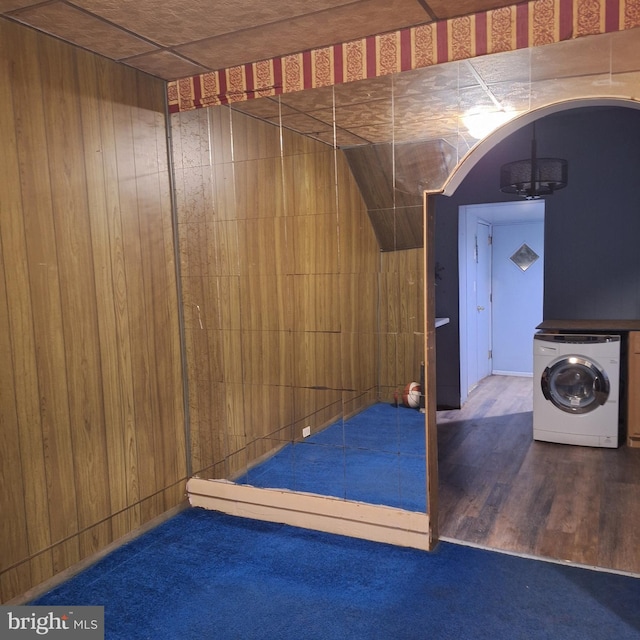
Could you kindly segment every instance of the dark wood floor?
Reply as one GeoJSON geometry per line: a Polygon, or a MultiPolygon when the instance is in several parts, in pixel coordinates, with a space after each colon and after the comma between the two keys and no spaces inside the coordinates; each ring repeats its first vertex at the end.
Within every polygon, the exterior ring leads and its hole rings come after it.
{"type": "Polygon", "coordinates": [[[462,410],[438,411],[438,428],[440,495],[439,524],[441,537],[523,554],[550,558],[640,574],[640,450],[623,446],[618,449],[590,448],[532,441],[532,378],[491,376],[479,383],[462,410]]]}

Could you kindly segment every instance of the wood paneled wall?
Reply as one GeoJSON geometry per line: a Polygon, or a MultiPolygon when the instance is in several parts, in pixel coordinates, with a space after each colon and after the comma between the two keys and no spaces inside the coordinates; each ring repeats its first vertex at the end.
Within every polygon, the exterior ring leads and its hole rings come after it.
{"type": "Polygon", "coordinates": [[[413,381],[419,382],[421,365],[424,360],[425,321],[424,316],[424,250],[420,248],[401,251],[381,253],[380,295],[380,394],[383,399],[392,398],[395,391],[403,388],[406,383],[413,381]]]}
{"type": "Polygon", "coordinates": [[[9,22],[0,19],[0,136],[0,251],[0,529],[0,600],[9,601],[183,502],[188,470],[210,477],[232,477],[301,434],[303,426],[318,429],[377,400],[390,397],[415,375],[421,322],[419,250],[381,255],[363,199],[341,151],[221,107],[172,116],[175,193],[170,190],[163,83],[9,22]],[[178,300],[171,198],[177,201],[182,297],[178,300]],[[183,311],[187,375],[182,372],[179,315],[183,311]],[[189,425],[184,418],[184,380],[188,385],[189,425]]]}
{"type": "Polygon", "coordinates": [[[183,297],[186,330],[191,442],[194,472],[206,477],[232,477],[282,445],[300,436],[307,424],[314,431],[378,399],[378,297],[380,254],[364,203],[343,155],[326,145],[222,107],[173,115],[172,124],[183,297]]]}
{"type": "Polygon", "coordinates": [[[186,473],[184,410],[170,188],[167,157],[163,83],[9,22],[0,20],[0,277],[0,596],[6,602],[182,502],[186,473]]]}

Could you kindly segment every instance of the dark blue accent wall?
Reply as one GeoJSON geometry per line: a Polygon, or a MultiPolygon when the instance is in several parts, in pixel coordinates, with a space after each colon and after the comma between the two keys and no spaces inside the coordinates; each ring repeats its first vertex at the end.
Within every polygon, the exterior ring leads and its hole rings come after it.
{"type": "MultiPolygon", "coordinates": [[[[536,123],[538,155],[565,158],[569,163],[569,182],[566,188],[546,198],[545,242],[544,319],[640,319],[640,111],[632,108],[599,107],[569,110],[543,118],[536,123]]],[[[451,323],[437,331],[438,404],[442,406],[458,406],[459,392],[458,289],[458,208],[462,205],[505,201],[517,198],[499,192],[499,170],[503,163],[528,157],[530,151],[531,125],[515,133],[491,150],[472,170],[452,197],[435,197],[436,225],[436,259],[442,268],[442,278],[436,290],[436,315],[451,317],[451,323]]]]}

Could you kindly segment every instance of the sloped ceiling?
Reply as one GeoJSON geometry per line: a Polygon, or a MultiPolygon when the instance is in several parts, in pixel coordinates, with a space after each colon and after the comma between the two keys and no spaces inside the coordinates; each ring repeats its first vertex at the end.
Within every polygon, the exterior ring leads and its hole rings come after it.
{"type": "Polygon", "coordinates": [[[165,80],[172,80],[330,45],[459,16],[471,14],[514,4],[513,0],[329,0],[275,2],[271,0],[171,0],[58,0],[39,2],[31,0],[0,0],[0,15],[165,80]]]}

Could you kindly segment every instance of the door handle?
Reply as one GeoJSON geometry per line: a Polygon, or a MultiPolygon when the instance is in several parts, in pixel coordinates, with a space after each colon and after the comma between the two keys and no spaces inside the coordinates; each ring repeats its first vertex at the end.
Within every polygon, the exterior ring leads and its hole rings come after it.
{"type": "Polygon", "coordinates": [[[477,306],[477,311],[484,311],[485,309],[485,307],[483,306],[477,306]]]}

